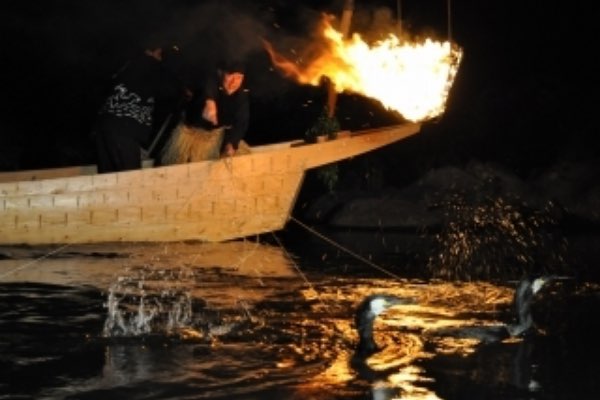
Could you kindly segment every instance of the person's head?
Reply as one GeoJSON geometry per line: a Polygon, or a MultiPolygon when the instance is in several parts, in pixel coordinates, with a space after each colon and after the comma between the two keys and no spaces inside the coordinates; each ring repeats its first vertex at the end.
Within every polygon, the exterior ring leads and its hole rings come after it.
{"type": "Polygon", "coordinates": [[[240,62],[230,62],[221,67],[222,79],[222,85],[225,90],[228,94],[232,94],[241,88],[245,77],[245,70],[244,65],[240,62]]]}
{"type": "Polygon", "coordinates": [[[140,43],[144,50],[145,54],[162,62],[164,58],[172,57],[173,53],[179,53],[179,48],[174,44],[174,40],[169,36],[157,30],[157,31],[147,35],[141,39],[140,43]]]}

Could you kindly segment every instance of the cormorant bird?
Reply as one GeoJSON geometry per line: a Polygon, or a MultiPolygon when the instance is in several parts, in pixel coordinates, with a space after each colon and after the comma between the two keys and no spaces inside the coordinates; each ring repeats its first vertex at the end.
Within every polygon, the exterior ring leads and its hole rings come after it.
{"type": "MultiPolygon", "coordinates": [[[[354,321],[359,338],[358,344],[350,361],[350,366],[358,375],[362,379],[373,382],[384,379],[397,370],[397,366],[391,366],[381,369],[374,369],[369,365],[368,360],[370,356],[383,350],[378,346],[374,339],[373,332],[375,319],[382,313],[393,306],[415,303],[414,299],[408,298],[403,298],[387,294],[374,294],[364,298],[356,309],[354,321]]],[[[392,390],[396,392],[398,388],[386,388],[380,387],[376,390],[392,390]]]]}
{"type": "Polygon", "coordinates": [[[409,298],[401,298],[393,295],[383,294],[375,294],[365,297],[357,308],[355,315],[355,324],[359,337],[359,341],[356,349],[355,356],[363,358],[373,354],[380,350],[373,337],[373,328],[376,317],[386,310],[396,305],[410,304],[414,304],[414,300],[409,298]]]}
{"type": "Polygon", "coordinates": [[[554,279],[552,276],[544,276],[533,279],[527,277],[522,279],[518,284],[514,293],[512,306],[516,315],[516,322],[497,325],[470,326],[466,326],[455,328],[442,328],[431,333],[438,335],[451,336],[459,338],[466,338],[477,339],[484,343],[493,343],[502,341],[509,338],[519,337],[530,332],[533,327],[533,319],[531,313],[531,307],[535,294],[539,292],[545,284],[554,279]]]}
{"type": "MultiPolygon", "coordinates": [[[[531,307],[535,294],[539,292],[545,284],[555,278],[550,276],[544,276],[534,279],[525,277],[518,283],[513,299],[513,304],[516,314],[516,323],[486,326],[470,326],[454,328],[445,328],[434,331],[435,335],[448,335],[463,338],[475,338],[487,343],[491,343],[501,341],[510,337],[518,337],[530,331],[533,326],[533,319],[531,313],[531,307]]],[[[393,295],[383,294],[376,294],[365,297],[356,310],[355,319],[355,326],[359,336],[359,340],[354,357],[365,358],[380,350],[373,337],[373,327],[376,317],[386,310],[395,305],[414,304],[414,300],[409,298],[401,298],[393,295]]]]}
{"type": "MultiPolygon", "coordinates": [[[[387,294],[376,294],[365,297],[357,308],[355,314],[355,325],[359,338],[355,351],[350,361],[350,365],[357,373],[360,378],[373,382],[384,380],[392,374],[398,372],[398,365],[393,365],[375,369],[370,365],[371,356],[383,350],[374,340],[373,331],[375,319],[386,310],[397,305],[416,304],[412,298],[402,298],[387,294]]],[[[525,278],[521,280],[517,286],[514,294],[513,303],[516,313],[516,322],[493,326],[476,326],[442,329],[432,332],[437,336],[451,336],[459,338],[474,338],[483,343],[490,343],[499,342],[507,338],[521,336],[530,331],[533,326],[533,319],[531,313],[531,307],[535,294],[539,292],[546,283],[556,278],[547,276],[534,279],[525,278]]],[[[400,389],[392,388],[383,385],[384,390],[392,390],[394,394],[400,389]]],[[[424,332],[420,335],[425,335],[429,332],[424,332]]]]}

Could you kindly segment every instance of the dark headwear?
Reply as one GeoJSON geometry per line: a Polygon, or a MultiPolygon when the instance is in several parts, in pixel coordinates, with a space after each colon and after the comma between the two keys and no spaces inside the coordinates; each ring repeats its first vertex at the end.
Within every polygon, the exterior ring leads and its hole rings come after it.
{"type": "Polygon", "coordinates": [[[230,60],[222,63],[220,69],[222,72],[229,73],[240,73],[245,74],[245,66],[243,62],[238,60],[230,60]]]}
{"type": "Polygon", "coordinates": [[[154,33],[142,38],[141,43],[144,49],[149,50],[154,50],[158,48],[164,49],[168,48],[172,46],[172,41],[164,35],[159,33],[154,33]]]}
{"type": "Polygon", "coordinates": [[[172,44],[163,47],[162,59],[163,57],[162,64],[166,70],[175,75],[175,77],[185,82],[189,77],[187,76],[189,72],[185,63],[181,50],[178,45],[172,44]]]}

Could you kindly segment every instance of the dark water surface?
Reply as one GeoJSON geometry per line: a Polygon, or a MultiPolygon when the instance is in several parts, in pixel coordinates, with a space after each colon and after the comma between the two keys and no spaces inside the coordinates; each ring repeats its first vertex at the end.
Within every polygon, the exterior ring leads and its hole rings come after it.
{"type": "Polygon", "coordinates": [[[467,340],[430,334],[439,327],[498,322],[510,319],[509,305],[515,284],[422,282],[413,280],[307,272],[304,276],[269,278],[230,276],[220,268],[195,270],[193,266],[167,271],[146,264],[123,270],[105,291],[87,284],[78,286],[41,283],[8,282],[0,284],[0,399],[461,399],[592,399],[600,396],[597,362],[599,355],[595,325],[600,301],[598,286],[570,280],[558,281],[545,288],[533,306],[538,333],[523,340],[486,345],[467,340]],[[415,304],[391,308],[375,323],[376,340],[385,348],[358,367],[349,364],[357,338],[353,325],[353,314],[358,302],[368,294],[385,292],[415,299],[415,304]],[[218,297],[232,286],[243,288],[242,293],[255,293],[219,304],[218,297]]]}

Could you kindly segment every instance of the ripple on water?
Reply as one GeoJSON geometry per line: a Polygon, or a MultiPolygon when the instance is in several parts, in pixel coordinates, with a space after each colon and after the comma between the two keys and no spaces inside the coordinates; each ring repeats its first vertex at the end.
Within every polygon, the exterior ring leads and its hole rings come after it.
{"type": "MultiPolygon", "coordinates": [[[[304,398],[329,399],[338,398],[361,399],[378,395],[411,399],[459,398],[471,394],[492,398],[518,398],[519,393],[545,393],[550,390],[560,394],[575,384],[583,397],[596,389],[592,360],[595,339],[591,333],[591,305],[598,305],[598,287],[558,282],[541,296],[535,310],[536,320],[544,331],[532,340],[481,347],[474,343],[444,343],[429,339],[425,334],[430,329],[449,325],[498,322],[507,316],[514,283],[498,285],[481,282],[458,283],[317,276],[308,276],[311,288],[302,280],[261,279],[261,283],[277,290],[263,291],[260,297],[218,303],[206,300],[217,296],[221,287],[209,275],[191,275],[171,285],[166,282],[156,286],[157,276],[152,275],[146,294],[167,313],[177,296],[158,296],[151,290],[170,288],[190,296],[191,316],[183,327],[167,329],[168,319],[162,319],[165,329],[146,333],[110,336],[103,334],[108,312],[106,305],[109,294],[85,287],[20,284],[3,284],[0,293],[0,349],[3,355],[2,370],[8,372],[0,381],[1,392],[35,398],[75,398],[79,399],[136,398],[176,399],[195,398],[304,398]],[[415,299],[415,304],[389,309],[377,322],[374,335],[385,350],[369,361],[369,369],[383,374],[362,374],[349,364],[357,338],[353,325],[354,309],[363,297],[377,291],[415,299]],[[569,325],[576,323],[589,331],[563,336],[569,325]],[[560,315],[561,326],[553,315],[560,315]],[[578,372],[568,372],[566,365],[578,372]],[[558,380],[559,372],[567,378],[558,380]],[[32,382],[31,376],[41,377],[32,382]]],[[[263,286],[254,279],[237,279],[225,282],[245,285],[246,290],[260,290],[263,286]]],[[[130,306],[139,304],[139,291],[131,295],[138,298],[130,306]]]]}

